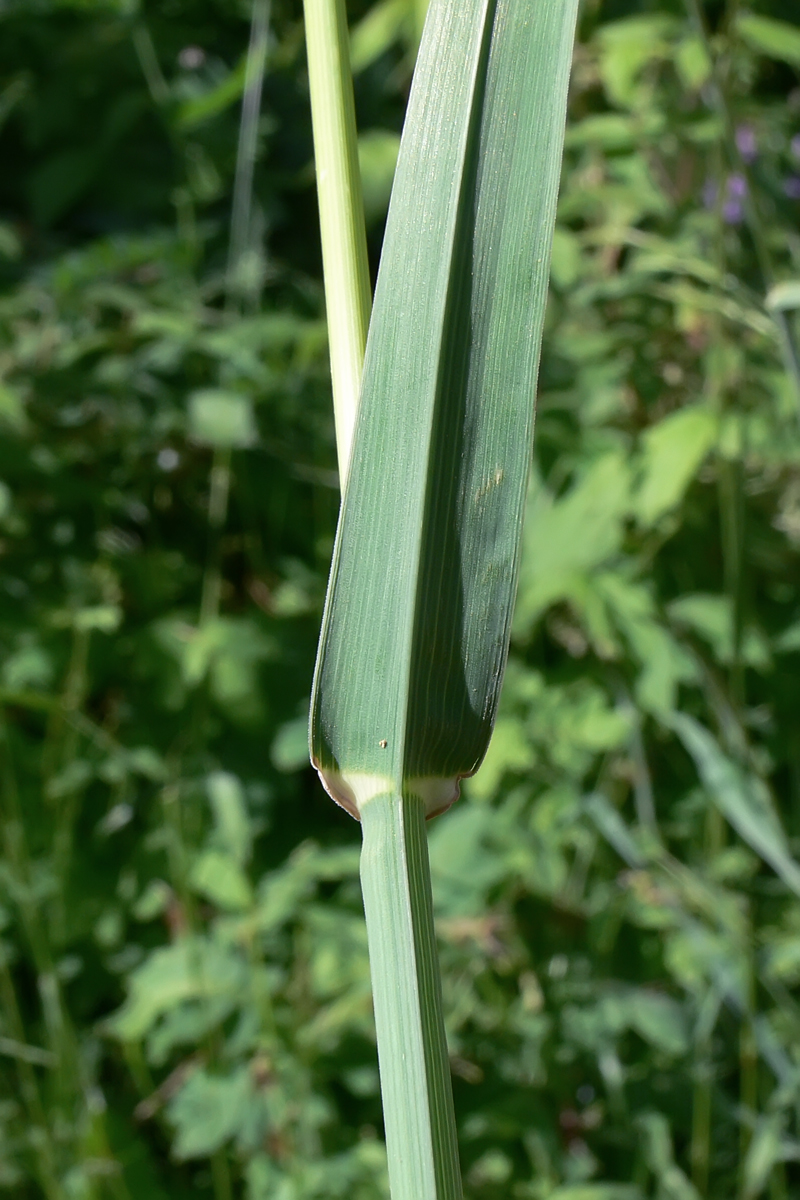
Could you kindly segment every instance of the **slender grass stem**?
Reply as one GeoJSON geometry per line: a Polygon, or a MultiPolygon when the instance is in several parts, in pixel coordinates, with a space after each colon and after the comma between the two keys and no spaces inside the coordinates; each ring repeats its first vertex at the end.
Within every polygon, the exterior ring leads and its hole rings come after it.
{"type": "MultiPolygon", "coordinates": [[[[90,631],[76,628],[73,635],[72,653],[63,691],[63,707],[58,714],[54,735],[54,769],[65,769],[75,760],[80,735],[74,725],[65,720],[66,714],[80,712],[88,690],[88,660],[90,641],[90,631]]],[[[83,791],[77,788],[56,801],[55,827],[53,841],[53,857],[55,874],[60,884],[54,907],[54,936],[57,944],[63,943],[67,936],[67,903],[75,824],[78,817],[83,791]]]]}
{"type": "Polygon", "coordinates": [[[770,1173],[769,1190],[770,1200],[786,1200],[788,1194],[787,1189],[786,1170],[784,1162],[777,1162],[770,1173]]]}
{"type": "Polygon", "coordinates": [[[244,88],[234,181],[226,286],[228,302],[253,292],[247,277],[246,262],[248,253],[252,248],[253,179],[257,154],[258,128],[267,52],[270,14],[270,0],[254,0],[252,12],[250,39],[247,56],[244,88]]]}
{"type": "Polygon", "coordinates": [[[745,532],[744,473],[742,460],[740,456],[736,460],[719,462],[719,479],[720,509],[723,557],[724,587],[731,604],[732,632],[732,652],[729,676],[729,688],[734,707],[740,712],[745,702],[745,684],[742,658],[744,582],[744,548],[745,532]]]}
{"type": "Polygon", "coordinates": [[[217,1151],[212,1155],[211,1162],[213,1189],[216,1200],[232,1200],[232,1186],[230,1169],[226,1152],[224,1148],[217,1151]]]}
{"type": "MultiPolygon", "coordinates": [[[[57,1176],[54,1147],[52,1143],[50,1127],[46,1117],[36,1076],[31,1063],[18,1056],[15,1062],[21,1096],[26,1108],[31,1132],[36,1131],[36,1136],[30,1138],[36,1160],[38,1177],[46,1200],[60,1200],[63,1194],[57,1176]]],[[[25,1033],[12,977],[6,962],[2,961],[0,965],[0,995],[5,1023],[13,1038],[21,1044],[25,1042],[25,1033]]]]}
{"type": "Polygon", "coordinates": [[[154,43],[148,27],[143,21],[138,21],[132,29],[131,36],[134,49],[152,101],[163,121],[166,133],[177,160],[181,163],[184,182],[174,189],[172,198],[175,208],[179,235],[194,255],[197,249],[197,226],[194,200],[188,182],[186,145],[167,114],[170,97],[170,89],[162,71],[154,43]]]}
{"type": "Polygon", "coordinates": [[[752,1128],[747,1119],[748,1115],[755,1119],[758,1111],[758,1086],[759,1070],[758,1053],[753,1026],[753,1014],[755,1010],[755,977],[751,941],[748,937],[747,986],[747,1009],[742,1014],[739,1035],[740,1102],[743,1114],[740,1129],[739,1161],[740,1165],[740,1195],[745,1198],[748,1193],[745,1165],[752,1138],[752,1128]]]}
{"type": "Polygon", "coordinates": [[[354,101],[349,59],[348,30],[344,0],[304,0],[309,76],[331,366],[338,460],[342,490],[346,479],[359,396],[371,302],[371,296],[362,193],[358,159],[354,101]]]}
{"type": "MultiPolygon", "coordinates": [[[[257,295],[247,264],[248,254],[253,248],[253,185],[258,136],[258,127],[269,33],[270,0],[253,0],[250,35],[246,62],[245,81],[236,158],[226,277],[226,307],[229,312],[238,310],[247,297],[252,302],[257,295]]],[[[214,451],[211,469],[208,510],[208,549],[202,587],[200,618],[201,625],[217,617],[220,609],[222,578],[222,535],[227,518],[231,483],[231,451],[229,447],[217,447],[214,451]]]]}
{"type": "Polygon", "coordinates": [[[450,1076],[445,1036],[432,909],[424,804],[417,796],[383,794],[364,803],[361,813],[363,836],[361,877],[368,934],[392,1200],[458,1200],[462,1197],[450,1076]]]}
{"type": "Polygon", "coordinates": [[[697,1048],[698,1060],[695,1065],[692,1110],[691,1146],[690,1153],[692,1182],[701,1196],[706,1194],[708,1184],[711,1138],[711,1126],[712,1080],[709,1045],[705,1041],[697,1048]]]}

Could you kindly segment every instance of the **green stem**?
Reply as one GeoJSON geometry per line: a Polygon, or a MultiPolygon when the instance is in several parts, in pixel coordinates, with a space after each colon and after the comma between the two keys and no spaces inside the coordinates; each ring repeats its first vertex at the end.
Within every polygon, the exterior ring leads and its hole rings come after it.
{"type": "Polygon", "coordinates": [[[252,250],[252,211],[254,167],[257,155],[258,128],[269,32],[270,0],[254,0],[253,6],[236,162],[232,208],[226,287],[229,303],[235,296],[255,298],[255,291],[247,278],[246,263],[248,251],[252,250]]]}
{"type": "MultiPolygon", "coordinates": [[[[35,1073],[30,1063],[18,1057],[15,1063],[21,1097],[26,1107],[29,1126],[30,1142],[37,1161],[38,1175],[42,1190],[47,1200],[61,1200],[63,1194],[57,1175],[54,1147],[51,1138],[51,1124],[47,1119],[35,1073]]],[[[12,978],[6,962],[2,961],[0,965],[0,996],[4,1021],[9,1032],[21,1044],[25,1044],[26,1037],[12,978]]]]}
{"type": "Polygon", "coordinates": [[[756,1009],[755,975],[750,936],[748,940],[747,989],[747,1007],[741,1018],[739,1037],[740,1103],[744,1118],[740,1125],[739,1161],[740,1165],[740,1196],[745,1197],[748,1193],[745,1166],[752,1138],[752,1127],[747,1120],[747,1116],[751,1115],[754,1121],[758,1114],[758,1053],[753,1026],[753,1016],[756,1009]]]}
{"type": "Polygon", "coordinates": [[[358,161],[357,138],[345,0],[304,0],[308,64],[331,367],[337,447],[341,485],[344,489],[358,404],[371,303],[371,296],[361,182],[358,161]]]}
{"type": "Polygon", "coordinates": [[[134,25],[131,34],[133,46],[152,101],[163,121],[166,133],[176,158],[181,164],[184,181],[174,189],[172,198],[176,211],[179,235],[192,252],[196,252],[197,244],[196,211],[188,181],[186,146],[169,114],[170,88],[161,69],[154,43],[148,27],[142,20],[134,25]]]}
{"type": "Polygon", "coordinates": [[[695,1065],[693,1093],[691,1146],[691,1168],[692,1182],[701,1196],[706,1195],[708,1183],[711,1139],[711,1123],[712,1081],[709,1046],[705,1043],[699,1049],[699,1060],[695,1065]]]}
{"type": "Polygon", "coordinates": [[[424,804],[417,796],[384,794],[367,801],[361,809],[363,837],[361,876],[369,945],[389,1173],[392,1200],[462,1200],[449,1063],[445,1036],[434,927],[424,804]]]}
{"type": "Polygon", "coordinates": [[[732,626],[732,654],[729,677],[731,699],[737,711],[741,711],[745,702],[745,684],[742,657],[744,582],[744,529],[746,512],[744,498],[744,477],[743,458],[739,458],[729,461],[721,461],[719,471],[720,508],[725,591],[730,599],[732,626]]]}
{"type": "Polygon", "coordinates": [[[210,479],[208,511],[208,550],[202,586],[200,620],[201,627],[219,616],[222,582],[222,537],[227,517],[231,478],[231,451],[229,447],[217,447],[214,451],[210,479]]]}
{"type": "MultiPolygon", "coordinates": [[[[253,249],[253,179],[257,150],[258,128],[269,32],[270,0],[254,0],[246,65],[246,73],[238,140],[231,217],[226,282],[226,309],[235,311],[244,299],[256,301],[257,291],[248,277],[247,264],[248,252],[253,249]]],[[[222,581],[222,537],[227,519],[231,481],[231,448],[217,446],[214,451],[210,479],[208,514],[208,549],[202,587],[200,624],[204,625],[219,616],[222,581]]]]}
{"type": "Polygon", "coordinates": [[[226,1151],[223,1147],[211,1156],[212,1180],[215,1200],[231,1200],[232,1192],[231,1174],[226,1151]]]}

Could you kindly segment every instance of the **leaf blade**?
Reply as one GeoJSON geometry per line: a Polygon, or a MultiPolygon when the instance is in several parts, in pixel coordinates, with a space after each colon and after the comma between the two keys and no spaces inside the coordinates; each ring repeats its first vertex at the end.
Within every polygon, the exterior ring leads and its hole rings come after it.
{"type": "Polygon", "coordinates": [[[505,661],[519,554],[519,537],[532,438],[533,398],[544,312],[576,6],[573,0],[532,10],[515,0],[471,0],[467,5],[432,5],[404,132],[371,325],[350,482],[345,496],[322,631],[312,708],[312,757],[333,797],[355,812],[368,796],[411,783],[433,812],[455,799],[458,778],[476,770],[488,743],[505,661]]]}

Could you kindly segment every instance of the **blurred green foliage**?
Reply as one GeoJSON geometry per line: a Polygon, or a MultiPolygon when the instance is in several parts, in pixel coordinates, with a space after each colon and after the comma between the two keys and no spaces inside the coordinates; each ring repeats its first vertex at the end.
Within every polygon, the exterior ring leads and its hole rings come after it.
{"type": "MultiPolygon", "coordinates": [[[[252,177],[232,259],[229,228],[252,8],[213,0],[7,0],[0,8],[0,772],[0,1187],[21,1200],[213,1196],[215,1200],[384,1200],[387,1195],[364,929],[357,878],[358,828],[325,798],[305,762],[305,725],[311,666],[338,504],[300,3],[274,0],[252,177]]],[[[587,0],[577,48],[519,601],[501,715],[486,763],[454,810],[429,830],[466,1193],[474,1200],[684,1200],[800,1196],[800,571],[800,401],[795,310],[800,304],[800,6],[783,0],[754,7],[587,0]]],[[[407,0],[350,5],[371,250],[375,265],[423,3],[407,0]]]]}

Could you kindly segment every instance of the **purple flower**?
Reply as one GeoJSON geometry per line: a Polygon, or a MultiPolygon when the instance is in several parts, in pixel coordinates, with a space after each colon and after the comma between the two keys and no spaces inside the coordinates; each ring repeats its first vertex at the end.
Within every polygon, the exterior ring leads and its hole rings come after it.
{"type": "Polygon", "coordinates": [[[793,158],[800,161],[800,134],[795,134],[790,141],[790,153],[793,158]]]}
{"type": "Polygon", "coordinates": [[[725,201],[722,210],[722,217],[725,223],[733,225],[740,224],[744,215],[742,203],[737,199],[729,199],[725,201]]]}
{"type": "Polygon", "coordinates": [[[729,198],[742,200],[747,194],[747,182],[743,175],[737,173],[730,176],[727,182],[727,190],[729,198]]]}
{"type": "MultiPolygon", "coordinates": [[[[740,224],[744,218],[744,207],[743,203],[748,191],[747,181],[741,173],[734,173],[726,178],[721,214],[724,221],[729,224],[740,224]]],[[[705,183],[702,190],[702,200],[705,208],[709,210],[715,209],[719,201],[719,185],[714,179],[708,178],[705,183]]]]}
{"type": "Polygon", "coordinates": [[[758,154],[758,149],[756,137],[754,129],[750,125],[744,124],[737,127],[735,134],[736,146],[744,162],[749,164],[757,158],[758,154]]]}
{"type": "Polygon", "coordinates": [[[800,199],[800,177],[793,176],[786,179],[783,184],[783,189],[786,196],[791,199],[796,200],[800,199]]]}

